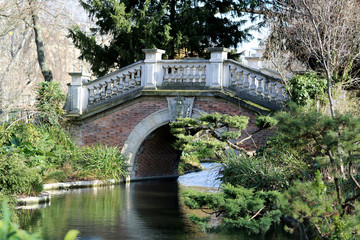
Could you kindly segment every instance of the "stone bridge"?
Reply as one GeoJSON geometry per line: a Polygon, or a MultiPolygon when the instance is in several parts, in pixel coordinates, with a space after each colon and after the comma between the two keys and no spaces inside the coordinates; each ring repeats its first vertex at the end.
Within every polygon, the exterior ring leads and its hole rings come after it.
{"type": "MultiPolygon", "coordinates": [[[[280,80],[244,65],[236,61],[227,59],[227,50],[223,48],[208,49],[212,55],[210,59],[189,58],[181,60],[162,60],[163,50],[155,49],[144,49],[146,60],[140,61],[92,81],[88,76],[82,73],[70,73],[72,81],[69,85],[69,90],[66,109],[69,117],[73,120],[73,133],[80,145],[105,144],[120,147],[129,160],[131,175],[132,180],[160,177],[177,176],[179,153],[171,147],[174,139],[169,130],[169,123],[177,117],[196,117],[204,113],[210,113],[217,112],[230,114],[247,115],[250,119],[250,123],[244,137],[256,130],[255,119],[258,114],[267,114],[282,107],[282,103],[288,98],[280,80]]],[[[270,132],[263,131],[244,144],[245,149],[254,150],[270,132]]]]}

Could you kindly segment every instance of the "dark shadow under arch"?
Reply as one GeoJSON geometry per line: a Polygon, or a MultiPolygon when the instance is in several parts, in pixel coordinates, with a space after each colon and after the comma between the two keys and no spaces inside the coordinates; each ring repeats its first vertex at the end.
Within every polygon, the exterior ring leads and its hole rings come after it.
{"type": "Polygon", "coordinates": [[[167,124],[158,128],[149,134],[142,143],[136,156],[134,163],[135,176],[136,178],[157,177],[169,177],[178,175],[178,168],[180,153],[172,147],[176,139],[170,132],[170,126],[167,124]]]}

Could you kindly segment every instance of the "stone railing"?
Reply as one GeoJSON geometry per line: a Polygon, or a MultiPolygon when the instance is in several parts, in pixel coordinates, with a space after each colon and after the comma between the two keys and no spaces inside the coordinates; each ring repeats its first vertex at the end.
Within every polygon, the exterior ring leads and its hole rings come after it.
{"type": "Polygon", "coordinates": [[[68,113],[80,114],[85,110],[94,106],[96,106],[116,97],[120,97],[136,89],[141,88],[141,78],[143,65],[143,61],[140,61],[92,81],[88,81],[91,77],[80,72],[69,73],[72,77],[72,81],[69,86],[69,94],[67,104],[67,109],[68,113]]]}
{"type": "Polygon", "coordinates": [[[140,61],[92,81],[88,81],[91,77],[80,72],[74,73],[69,73],[72,77],[72,81],[69,85],[69,89],[67,111],[70,114],[81,114],[88,109],[98,106],[109,101],[121,98],[135,91],[139,91],[149,89],[170,89],[179,90],[183,89],[206,90],[226,90],[234,92],[237,97],[254,102],[260,105],[274,109],[288,98],[284,90],[281,80],[275,78],[264,74],[257,70],[241,64],[232,60],[227,60],[227,50],[223,48],[213,48],[209,49],[211,55],[210,59],[189,58],[182,60],[162,60],[162,55],[166,51],[157,49],[144,49],[145,56],[145,60],[140,61]]]}
{"type": "Polygon", "coordinates": [[[187,59],[180,61],[163,61],[162,64],[163,71],[162,76],[162,82],[161,86],[164,87],[168,86],[170,87],[175,86],[179,86],[179,84],[189,85],[189,86],[193,85],[204,86],[206,85],[206,70],[208,62],[207,60],[200,60],[187,59]]]}
{"type": "Polygon", "coordinates": [[[288,95],[285,90],[282,80],[265,74],[256,69],[251,68],[233,60],[226,60],[224,64],[226,70],[224,71],[228,73],[227,77],[228,83],[227,87],[235,92],[237,96],[242,98],[246,100],[250,100],[262,106],[271,108],[276,108],[280,106],[283,102],[289,99],[288,95]]]}

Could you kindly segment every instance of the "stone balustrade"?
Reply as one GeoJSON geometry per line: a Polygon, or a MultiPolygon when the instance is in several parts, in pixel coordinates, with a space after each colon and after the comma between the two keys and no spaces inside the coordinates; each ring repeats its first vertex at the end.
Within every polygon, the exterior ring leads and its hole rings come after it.
{"type": "Polygon", "coordinates": [[[157,49],[144,49],[145,56],[145,60],[140,61],[92,81],[89,80],[89,76],[80,72],[74,73],[69,73],[72,77],[72,81],[69,85],[69,91],[67,105],[67,113],[78,115],[109,101],[118,99],[123,97],[134,91],[170,89],[177,90],[189,89],[196,90],[222,90],[235,92],[235,96],[245,100],[249,100],[262,106],[272,109],[288,99],[281,80],[264,74],[258,70],[251,68],[233,60],[227,60],[227,49],[223,48],[210,48],[211,59],[188,58],[183,60],[162,60],[162,55],[165,51],[157,49]]]}
{"type": "Polygon", "coordinates": [[[235,91],[236,95],[247,100],[250,100],[263,106],[272,108],[271,105],[278,105],[288,100],[289,97],[285,90],[284,86],[281,80],[267,75],[262,73],[258,70],[245,66],[238,62],[231,60],[227,60],[225,63],[225,68],[228,73],[228,78],[229,83],[227,87],[235,91]]]}

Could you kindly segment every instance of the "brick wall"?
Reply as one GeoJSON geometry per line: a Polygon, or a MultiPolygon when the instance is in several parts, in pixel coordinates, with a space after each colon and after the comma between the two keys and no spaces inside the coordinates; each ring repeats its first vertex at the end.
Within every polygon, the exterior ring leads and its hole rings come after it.
{"type": "MultiPolygon", "coordinates": [[[[108,145],[121,147],[130,133],[138,123],[149,115],[159,110],[168,108],[166,97],[141,97],[103,113],[93,116],[79,124],[73,126],[73,133],[80,145],[104,144],[108,145]]],[[[173,175],[174,171],[174,166],[177,166],[175,152],[171,150],[170,138],[167,128],[161,128],[159,131],[155,130],[143,143],[135,163],[138,177],[154,176],[173,175]],[[160,160],[160,155],[166,155],[173,159],[171,162],[164,159],[160,160]],[[155,158],[157,162],[152,162],[155,158]]],[[[194,108],[210,113],[216,112],[233,115],[244,115],[250,118],[247,131],[250,135],[258,129],[255,125],[256,114],[221,98],[209,97],[196,97],[194,103],[194,108]]],[[[249,139],[242,145],[245,149],[253,151],[258,146],[265,143],[266,137],[272,132],[269,130],[265,130],[253,136],[253,140],[249,139]]],[[[243,137],[248,137],[247,133],[243,132],[243,137]]]]}
{"type": "Polygon", "coordinates": [[[124,143],[126,139],[136,125],[143,119],[149,115],[157,111],[168,107],[166,98],[160,99],[143,97],[122,105],[105,113],[99,114],[88,119],[79,124],[73,126],[72,132],[80,145],[107,144],[105,145],[117,146],[121,147],[124,143]]]}
{"type": "Polygon", "coordinates": [[[180,154],[171,146],[175,141],[175,137],[170,133],[170,129],[169,125],[166,125],[157,129],[147,137],[140,147],[136,160],[135,171],[135,176],[138,177],[163,176],[173,176],[178,174],[177,170],[179,158],[180,154]]]}

